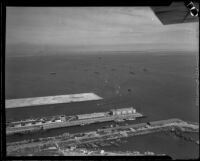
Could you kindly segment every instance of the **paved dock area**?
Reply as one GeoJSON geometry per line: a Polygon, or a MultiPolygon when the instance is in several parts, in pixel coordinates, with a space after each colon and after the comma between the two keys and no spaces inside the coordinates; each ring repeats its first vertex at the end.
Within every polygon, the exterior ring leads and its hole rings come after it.
{"type": "Polygon", "coordinates": [[[53,104],[67,103],[76,102],[88,101],[97,100],[103,99],[103,98],[93,93],[81,93],[79,94],[61,95],[52,96],[38,97],[24,98],[16,99],[12,99],[6,100],[6,108],[15,108],[19,107],[34,106],[42,105],[53,104]]]}

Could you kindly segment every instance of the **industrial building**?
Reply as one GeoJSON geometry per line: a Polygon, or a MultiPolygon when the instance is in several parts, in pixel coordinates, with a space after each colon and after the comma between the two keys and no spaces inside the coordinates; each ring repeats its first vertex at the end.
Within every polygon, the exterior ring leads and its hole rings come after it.
{"type": "Polygon", "coordinates": [[[135,114],[136,113],[136,109],[135,109],[132,107],[128,108],[117,109],[113,109],[111,110],[111,114],[114,115],[119,116],[117,115],[122,115],[135,114]]]}
{"type": "Polygon", "coordinates": [[[85,114],[77,115],[77,116],[79,120],[84,119],[88,119],[100,117],[104,117],[105,115],[105,113],[101,112],[103,113],[97,113],[85,114]]]}

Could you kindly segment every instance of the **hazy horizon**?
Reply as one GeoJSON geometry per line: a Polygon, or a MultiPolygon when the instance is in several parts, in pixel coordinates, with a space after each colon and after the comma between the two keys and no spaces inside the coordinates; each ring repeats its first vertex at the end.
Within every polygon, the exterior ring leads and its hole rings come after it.
{"type": "Polygon", "coordinates": [[[11,56],[21,54],[39,54],[51,51],[56,52],[74,52],[117,51],[175,51],[198,52],[198,23],[187,23],[168,25],[163,25],[149,7],[61,7],[63,8],[55,7],[7,7],[6,24],[6,55],[11,56]]]}

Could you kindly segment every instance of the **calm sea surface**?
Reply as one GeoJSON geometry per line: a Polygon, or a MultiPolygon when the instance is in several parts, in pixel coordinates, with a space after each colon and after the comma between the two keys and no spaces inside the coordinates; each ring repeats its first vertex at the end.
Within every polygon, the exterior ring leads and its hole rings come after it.
{"type": "MultiPolygon", "coordinates": [[[[196,104],[196,84],[195,80],[196,58],[194,54],[187,53],[185,54],[171,54],[167,55],[151,54],[130,54],[124,53],[111,55],[106,53],[92,55],[86,54],[37,56],[17,57],[6,57],[6,92],[6,99],[23,98],[44,96],[69,94],[89,92],[93,92],[104,98],[104,100],[87,102],[53,105],[30,107],[25,107],[6,110],[6,120],[11,121],[22,120],[22,119],[63,114],[68,115],[106,111],[115,108],[121,108],[131,106],[148,117],[143,120],[134,121],[138,122],[174,118],[179,118],[186,121],[190,121],[199,122],[199,108],[196,104]],[[50,72],[54,72],[57,74],[51,75],[50,72]]],[[[176,157],[194,157],[198,156],[198,146],[166,136],[154,134],[152,135],[140,136],[133,138],[127,138],[130,140],[127,144],[121,147],[121,150],[129,150],[143,151],[147,150],[159,153],[168,153],[176,157]]],[[[39,133],[27,136],[15,136],[6,138],[8,142],[29,138],[52,136],[60,134],[64,132],[76,132],[93,130],[112,123],[104,123],[102,124],[96,124],[83,127],[75,127],[56,130],[52,130],[47,133],[39,133]]],[[[111,149],[116,150],[113,146],[111,149]]]]}

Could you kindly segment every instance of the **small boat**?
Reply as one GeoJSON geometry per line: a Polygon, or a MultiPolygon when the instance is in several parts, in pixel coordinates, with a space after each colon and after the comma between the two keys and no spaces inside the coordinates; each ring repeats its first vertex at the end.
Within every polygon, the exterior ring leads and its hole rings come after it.
{"type": "Polygon", "coordinates": [[[50,72],[51,75],[55,75],[57,73],[55,72],[50,72]]]}

